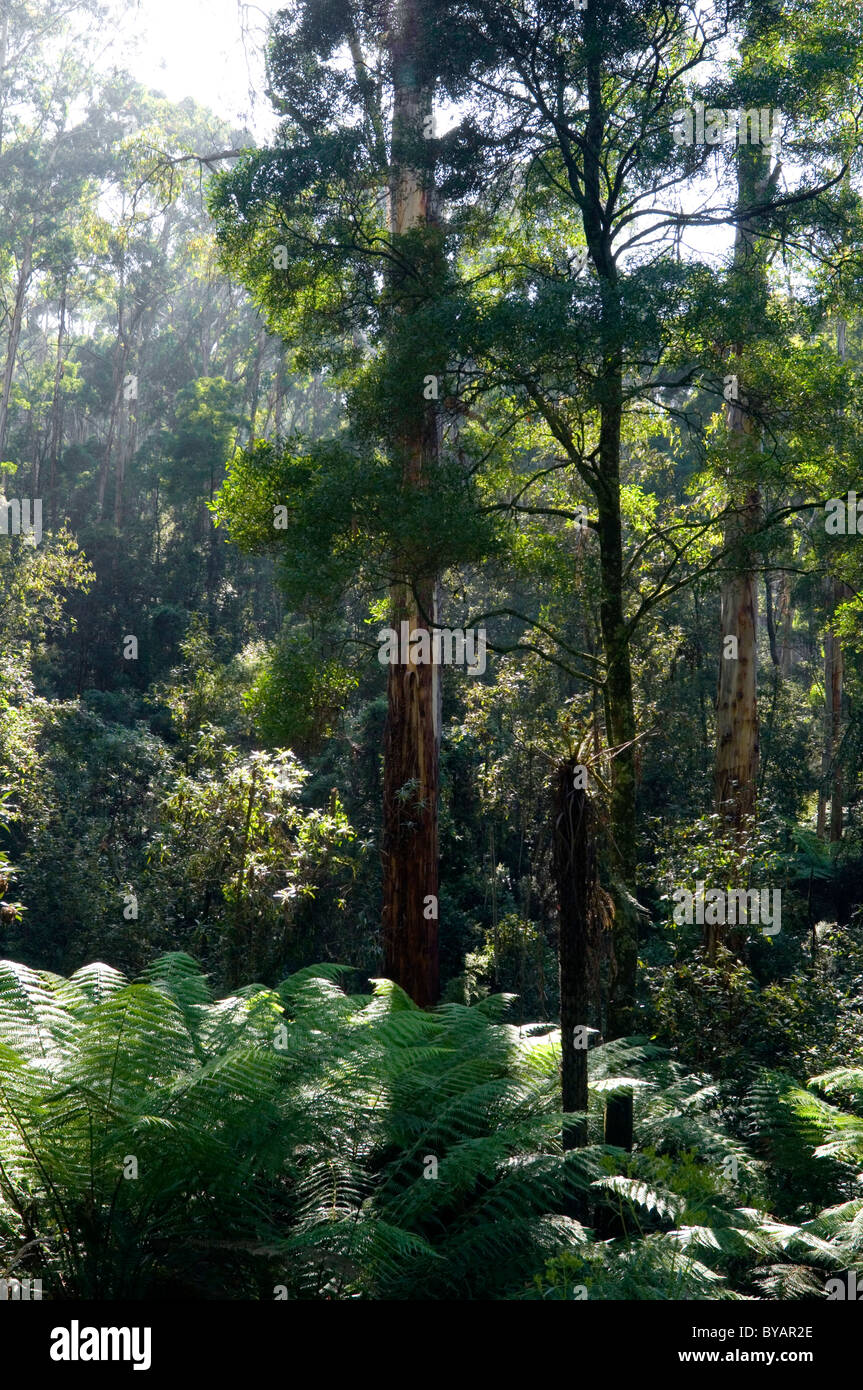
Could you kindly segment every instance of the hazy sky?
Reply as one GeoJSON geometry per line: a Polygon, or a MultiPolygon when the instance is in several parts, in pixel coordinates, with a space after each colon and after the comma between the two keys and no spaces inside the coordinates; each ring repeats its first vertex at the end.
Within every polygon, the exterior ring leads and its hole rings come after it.
{"type": "MultiPolygon", "coordinates": [[[[133,73],[140,82],[163,92],[173,102],[189,97],[212,109],[220,118],[253,131],[259,140],[266,140],[277,122],[264,92],[262,53],[267,19],[282,7],[285,0],[261,0],[254,4],[236,0],[136,0],[125,0],[124,40],[119,51],[115,50],[110,56],[133,73]]],[[[733,240],[729,229],[691,229],[685,241],[705,255],[722,255],[733,240]]],[[[450,122],[439,115],[439,131],[450,122]]]]}
{"type": "Polygon", "coordinates": [[[284,0],[261,0],[253,5],[234,0],[138,0],[137,6],[131,6],[123,26],[128,44],[123,61],[139,81],[162,92],[174,102],[190,96],[224,119],[239,125],[248,125],[262,135],[274,123],[270,106],[262,91],[262,66],[260,54],[267,16],[276,12],[284,0]]]}

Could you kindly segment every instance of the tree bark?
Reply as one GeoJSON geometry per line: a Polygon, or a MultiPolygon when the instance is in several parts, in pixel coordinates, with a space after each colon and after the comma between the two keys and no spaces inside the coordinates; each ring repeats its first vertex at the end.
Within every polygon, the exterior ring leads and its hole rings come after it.
{"type": "MultiPolygon", "coordinates": [[[[115,473],[114,526],[119,532],[124,522],[124,495],[127,466],[134,454],[137,444],[137,400],[126,403],[124,397],[121,402],[121,426],[115,473]],[[125,422],[125,431],[121,428],[125,422]]],[[[124,361],[127,366],[130,358],[135,365],[139,361],[144,334],[144,322],[143,313],[139,312],[136,316],[134,324],[132,349],[126,351],[124,361]]],[[[121,395],[127,367],[124,365],[121,383],[121,395]]]]}
{"type": "MultiPolygon", "coordinates": [[[[438,808],[440,728],[440,670],[432,661],[416,664],[409,660],[390,665],[387,689],[388,709],[384,744],[383,869],[382,934],[386,974],[402,986],[419,1006],[432,1006],[439,997],[438,910],[438,808]]],[[[398,238],[434,223],[431,168],[418,166],[424,126],[433,109],[432,90],[422,76],[422,10],[420,0],[400,0],[392,17],[393,108],[389,213],[391,237],[398,238]]],[[[436,404],[423,398],[421,373],[417,374],[417,409],[401,425],[396,447],[406,489],[427,488],[438,461],[439,429],[436,404]]],[[[437,576],[415,572],[409,556],[395,556],[390,623],[396,632],[432,629],[437,619],[437,576]]],[[[395,303],[406,313],[405,294],[398,270],[391,276],[395,303]]]]}
{"type": "Polygon", "coordinates": [[[129,345],[120,340],[115,350],[114,377],[114,391],[109,422],[108,433],[99,472],[97,492],[97,513],[100,521],[104,513],[105,497],[116,435],[123,404],[123,386],[128,358],[129,345]]]}
{"type": "MultiPolygon", "coordinates": [[[[584,193],[572,189],[582,208],[586,243],[599,280],[601,299],[600,333],[603,341],[598,471],[592,483],[597,506],[601,580],[600,622],[607,673],[604,694],[609,743],[617,750],[613,761],[610,813],[612,847],[620,888],[630,893],[635,888],[636,854],[636,809],[635,722],[629,634],[624,601],[622,523],[620,496],[621,431],[623,411],[623,334],[618,272],[603,211],[603,171],[599,160],[607,114],[604,107],[601,44],[589,63],[587,73],[588,115],[585,132],[584,193]]],[[[612,1038],[632,1031],[636,1006],[637,950],[637,917],[622,905],[615,922],[613,967],[608,1008],[608,1032],[612,1038]]],[[[591,12],[587,25],[596,26],[597,16],[591,12]]]]}
{"type": "Polygon", "coordinates": [[[830,831],[830,842],[837,843],[842,839],[843,817],[843,791],[841,762],[839,756],[841,733],[841,720],[844,664],[842,646],[835,631],[832,635],[831,706],[831,729],[833,750],[832,769],[830,831]]]}
{"type": "Polygon", "coordinates": [[[248,959],[251,936],[250,929],[243,924],[243,908],[246,885],[246,866],[252,819],[257,795],[258,767],[253,765],[250,776],[249,791],[240,850],[240,861],[236,879],[234,913],[228,948],[228,965],[229,983],[232,988],[238,988],[242,981],[244,967],[254,976],[255,961],[248,959]]]}
{"type": "Polygon", "coordinates": [[[780,590],[776,617],[777,625],[781,627],[781,642],[779,652],[779,663],[782,676],[786,678],[791,674],[792,666],[792,654],[793,608],[791,589],[791,576],[785,572],[781,575],[780,590]]]}
{"type": "Polygon", "coordinates": [[[32,273],[32,256],[34,240],[32,233],[25,238],[17,282],[14,308],[7,343],[7,351],[0,394],[0,459],[4,458],[6,450],[11,389],[20,338],[26,294],[32,273]]]}
{"type": "MultiPolygon", "coordinates": [[[[844,669],[844,655],[835,624],[835,612],[838,604],[852,592],[841,582],[833,577],[830,582],[830,600],[831,622],[825,647],[825,696],[827,705],[829,750],[828,766],[832,771],[832,782],[830,792],[830,843],[841,842],[843,823],[843,795],[842,770],[839,755],[841,731],[844,669]]],[[[841,317],[836,324],[837,355],[842,363],[847,358],[847,323],[841,317]]],[[[819,797],[819,820],[821,813],[821,797],[819,797]]]]}
{"type": "Polygon", "coordinates": [[[53,526],[55,520],[55,501],[56,477],[62,441],[63,419],[63,405],[61,389],[61,383],[63,372],[63,352],[68,286],[68,275],[64,275],[63,283],[59,302],[59,317],[52,400],[51,419],[51,432],[49,453],[50,463],[48,494],[48,512],[53,526]]]}
{"type": "Polygon", "coordinates": [[[750,489],[737,516],[731,519],[726,530],[726,544],[739,563],[723,580],[720,607],[720,629],[721,649],[717,701],[715,780],[716,809],[725,825],[740,831],[755,815],[759,755],[759,727],[757,697],[757,576],[748,562],[747,537],[757,526],[760,513],[760,501],[757,489],[750,489]],[[736,654],[727,654],[726,640],[730,636],[736,643],[736,654]]]}
{"type": "MultiPolygon", "coordinates": [[[[612,767],[610,817],[614,857],[622,887],[633,890],[636,868],[636,819],[635,722],[629,636],[624,608],[622,531],[619,466],[621,411],[619,394],[615,403],[603,408],[600,434],[601,490],[597,499],[601,581],[600,621],[607,671],[605,694],[609,744],[617,750],[612,767]]],[[[617,913],[614,943],[614,964],[608,1008],[608,1032],[611,1037],[623,1036],[632,1031],[636,1001],[637,942],[635,913],[622,910],[617,913]]],[[[620,388],[619,376],[611,383],[620,388]]]]}
{"type": "Polygon", "coordinates": [[[254,353],[254,362],[251,387],[249,410],[249,442],[253,443],[255,439],[260,390],[260,382],[263,358],[266,346],[267,337],[265,328],[263,326],[259,333],[254,353]]]}
{"type": "MultiPolygon", "coordinates": [[[[732,511],[724,531],[729,563],[722,584],[720,608],[720,650],[714,774],[715,807],[719,817],[720,834],[741,837],[755,824],[759,765],[759,745],[756,544],[752,535],[759,525],[761,502],[749,455],[758,430],[742,375],[742,344],[738,343],[731,356],[735,385],[726,406],[726,423],[731,445],[728,484],[732,511]],[[736,650],[729,650],[728,637],[736,639],[736,650]]],[[[737,221],[731,282],[740,304],[760,303],[766,295],[768,253],[755,216],[737,221]]],[[[737,151],[737,203],[739,212],[769,200],[782,168],[778,160],[774,165],[770,144],[742,144],[737,151]]],[[[714,962],[724,927],[705,926],[705,942],[709,961],[714,962]]],[[[744,35],[740,51],[744,60],[758,37],[754,17],[750,15],[750,27],[744,35]]],[[[742,948],[742,938],[732,941],[736,949],[742,948]]]]}
{"type": "MultiPolygon", "coordinates": [[[[757,486],[745,480],[746,454],[756,433],[756,423],[749,409],[739,366],[741,347],[737,346],[733,358],[736,387],[726,406],[726,422],[733,453],[740,453],[744,476],[742,480],[730,468],[729,493],[734,509],[726,525],[725,539],[730,564],[722,583],[720,610],[720,664],[717,697],[716,755],[714,773],[715,805],[724,828],[740,835],[755,820],[759,757],[759,730],[757,692],[757,578],[751,533],[757,528],[760,512],[760,496],[757,486]],[[728,638],[736,638],[736,653],[729,649],[728,638]]],[[[741,298],[756,291],[759,298],[766,278],[765,253],[753,221],[741,220],[736,229],[732,277],[741,298]]],[[[768,195],[779,174],[780,165],[771,170],[770,146],[744,145],[737,151],[738,209],[747,208],[768,195]]],[[[708,951],[712,960],[715,950],[715,929],[708,929],[708,951]]]]}
{"type": "Polygon", "coordinates": [[[821,769],[821,787],[819,791],[816,834],[823,839],[827,834],[827,798],[830,802],[829,841],[835,844],[842,839],[843,816],[843,793],[841,765],[839,755],[841,728],[844,664],[842,648],[835,630],[835,609],[841,599],[841,585],[833,578],[826,580],[830,617],[824,641],[824,669],[825,703],[821,769]]]}

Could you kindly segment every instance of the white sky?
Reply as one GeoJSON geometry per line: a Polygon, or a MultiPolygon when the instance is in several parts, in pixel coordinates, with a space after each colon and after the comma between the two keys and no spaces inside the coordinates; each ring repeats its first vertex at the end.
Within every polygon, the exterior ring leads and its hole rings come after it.
{"type": "Polygon", "coordinates": [[[253,129],[260,138],[268,134],[276,122],[263,89],[262,51],[267,17],[277,12],[284,0],[259,0],[254,5],[235,0],[137,0],[137,5],[131,5],[122,26],[127,42],[112,54],[114,61],[130,70],[138,81],[163,93],[174,102],[190,96],[226,121],[253,129]]]}
{"type": "MultiPolygon", "coordinates": [[[[110,44],[103,58],[129,70],[140,83],[162,92],[173,102],[190,96],[229,123],[251,130],[259,141],[265,142],[276,126],[276,117],[264,92],[263,49],[268,18],[280,10],[285,0],[171,0],[116,0],[122,17],[120,40],[110,44]]],[[[732,240],[730,229],[704,230],[690,230],[686,242],[708,256],[721,256],[732,240]]],[[[438,133],[452,123],[453,113],[438,112],[438,133]]]]}

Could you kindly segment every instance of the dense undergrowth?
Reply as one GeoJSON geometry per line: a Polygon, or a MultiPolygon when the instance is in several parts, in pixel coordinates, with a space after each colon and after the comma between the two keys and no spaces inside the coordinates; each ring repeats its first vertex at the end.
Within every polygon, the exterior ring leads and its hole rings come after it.
{"type": "Polygon", "coordinates": [[[863,1151],[863,1071],[845,1068],[801,1086],[784,1073],[762,1071],[733,1105],[719,1082],[682,1068],[646,1038],[621,1040],[592,1049],[587,1145],[564,1153],[559,1108],[559,1035],[549,1023],[515,1027],[505,1021],[511,1002],[506,995],[423,1013],[392,982],[376,981],[371,993],[349,992],[357,973],[334,965],[307,967],[272,989],[252,984],[216,1002],[194,960],[174,952],[159,959],[134,983],[104,964],[89,965],[67,979],[6,961],[0,970],[0,1274],[43,1279],[44,1298],[474,1299],[823,1297],[831,1274],[863,1266],[863,1200],[857,1176],[863,1151]],[[603,1099],[628,1086],[636,1096],[636,1145],[631,1155],[601,1143],[603,1099]]]}

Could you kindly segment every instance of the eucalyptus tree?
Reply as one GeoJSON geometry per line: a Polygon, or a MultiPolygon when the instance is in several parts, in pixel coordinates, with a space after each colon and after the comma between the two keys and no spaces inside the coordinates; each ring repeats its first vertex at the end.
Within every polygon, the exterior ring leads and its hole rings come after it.
{"type": "MultiPolygon", "coordinates": [[[[790,281],[783,287],[776,270],[808,272],[809,286],[799,297],[817,325],[834,291],[824,294],[825,284],[841,274],[849,231],[858,216],[849,187],[849,171],[860,164],[860,146],[855,130],[859,118],[863,53],[853,31],[853,15],[846,6],[824,9],[789,3],[777,6],[752,0],[735,6],[734,19],[740,56],[712,93],[718,104],[741,92],[747,105],[761,106],[761,138],[736,151],[737,216],[733,254],[728,277],[730,325],[722,346],[729,367],[726,414],[727,440],[716,453],[731,507],[725,537],[728,554],[722,581],[720,678],[718,687],[715,771],[716,809],[723,824],[738,833],[753,825],[759,764],[759,724],[757,694],[757,571],[764,544],[758,537],[764,515],[762,485],[783,457],[794,472],[788,436],[807,409],[775,410],[770,382],[770,361],[795,352],[790,281]]],[[[827,359],[822,371],[824,393],[831,392],[831,365],[827,359]]]]}
{"type": "MultiPolygon", "coordinates": [[[[731,347],[777,337],[767,292],[754,293],[728,243],[734,233],[740,249],[756,225],[759,241],[797,245],[820,238],[829,247],[841,174],[842,113],[826,100],[860,69],[853,14],[846,8],[812,11],[797,4],[723,3],[707,8],[680,0],[652,5],[626,0],[586,0],[586,4],[469,2],[459,6],[455,43],[479,50],[471,69],[474,122],[491,150],[507,148],[510,176],[501,168],[499,195],[520,235],[516,248],[488,245],[478,253],[488,283],[498,276],[497,314],[510,333],[491,328],[480,369],[497,375],[520,409],[531,408],[545,423],[551,443],[548,466],[537,470],[534,493],[521,487],[513,506],[541,505],[551,468],[573,474],[590,501],[601,575],[602,692],[613,765],[611,828],[622,882],[632,887],[636,872],[636,722],[630,648],[637,627],[682,585],[719,565],[724,545],[704,556],[703,537],[739,512],[738,482],[717,508],[716,494],[688,516],[662,516],[628,554],[626,533],[627,465],[637,444],[636,413],[664,407],[677,414],[682,389],[698,381],[721,403],[731,347]],[[784,102],[797,125],[801,162],[763,168],[762,107],[781,110],[784,102]],[[730,44],[748,28],[759,36],[750,61],[737,63],[730,44]],[[713,228],[724,235],[717,268],[703,239],[713,228]],[[746,172],[738,187],[738,160],[746,172]]],[[[635,1023],[636,919],[623,911],[616,936],[617,976],[609,1019],[612,1031],[625,1031],[635,1023]]],[[[752,452],[743,451],[736,474],[751,468],[752,452]]],[[[743,739],[742,720],[732,736],[743,739]]]]}
{"type": "Polygon", "coordinates": [[[94,81],[89,62],[89,39],[106,7],[96,0],[48,1],[43,5],[10,2],[0,11],[0,179],[4,188],[0,209],[0,265],[5,325],[5,348],[0,379],[0,457],[6,455],[14,377],[28,297],[35,274],[58,258],[59,249],[92,193],[99,174],[107,170],[111,139],[110,111],[101,112],[93,101],[94,81]]]}
{"type": "MultiPolygon", "coordinates": [[[[457,327],[459,292],[453,274],[454,225],[448,225],[436,188],[435,94],[456,96],[466,55],[449,43],[450,5],[401,0],[385,7],[306,0],[283,10],[275,20],[269,66],[272,97],[284,119],[275,147],[249,153],[216,181],[212,204],[228,263],[251,289],[272,327],[302,349],[302,362],[328,369],[346,392],[351,436],[327,456],[328,478],[343,474],[340,505],[347,535],[332,538],[339,564],[362,536],[358,566],[373,571],[370,586],[389,590],[389,625],[412,636],[404,660],[389,664],[384,758],[383,929],[386,970],[422,1004],[434,1003],[438,992],[438,791],[441,699],[439,664],[421,655],[439,618],[439,576],[446,563],[470,549],[466,484],[443,447],[443,384],[457,327]]],[[[293,496],[273,496],[297,514],[300,473],[288,460],[294,449],[257,454],[257,469],[292,480],[293,496]]],[[[241,487],[222,496],[233,534],[247,533],[241,487]]],[[[321,565],[331,575],[334,558],[327,554],[321,565]]],[[[293,545],[292,531],[274,539],[293,545]]],[[[307,572],[307,596],[317,580],[307,572]]],[[[255,454],[245,461],[256,474],[255,454]]],[[[267,541],[258,527],[255,544],[267,541]]]]}

